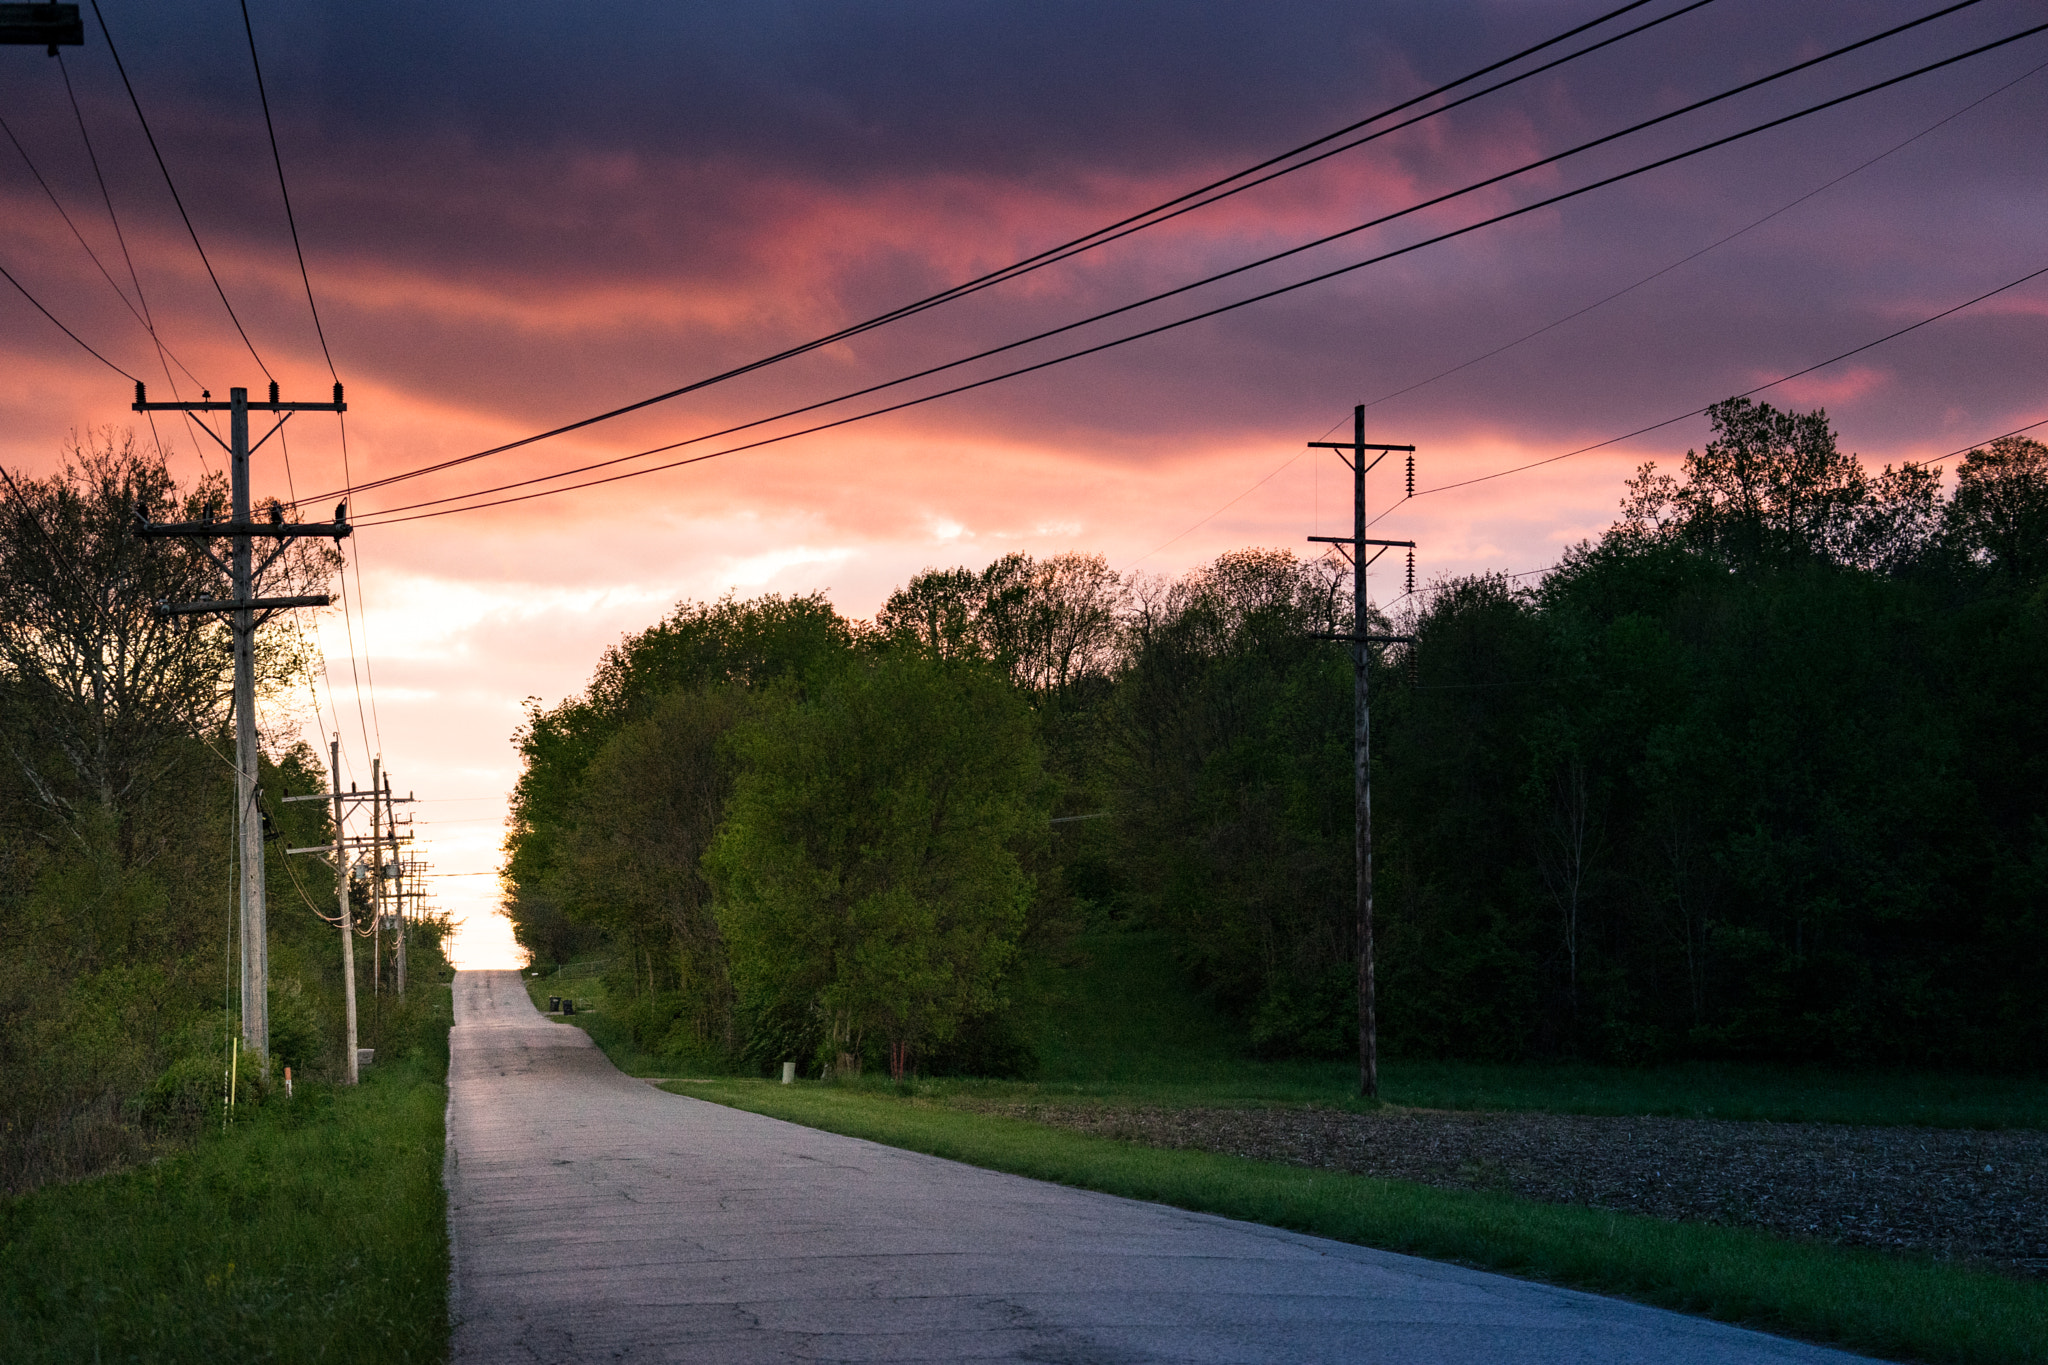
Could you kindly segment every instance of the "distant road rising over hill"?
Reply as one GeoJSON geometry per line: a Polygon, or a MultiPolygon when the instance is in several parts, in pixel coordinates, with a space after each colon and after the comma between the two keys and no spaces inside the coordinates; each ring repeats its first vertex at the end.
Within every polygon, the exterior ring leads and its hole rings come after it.
{"type": "Polygon", "coordinates": [[[1266,1228],[999,1174],[669,1095],[619,1073],[578,1029],[539,1016],[514,971],[457,974],[448,1131],[450,1218],[454,1242],[454,1357],[458,1362],[1020,1360],[1090,1362],[1708,1362],[1848,1362],[1854,1357],[1636,1305],[1266,1228]]]}

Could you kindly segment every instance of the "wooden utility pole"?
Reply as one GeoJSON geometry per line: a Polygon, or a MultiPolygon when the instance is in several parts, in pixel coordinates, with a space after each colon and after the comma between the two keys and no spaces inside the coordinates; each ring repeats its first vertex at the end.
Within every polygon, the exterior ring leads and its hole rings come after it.
{"type": "Polygon", "coordinates": [[[371,837],[371,855],[372,865],[371,888],[373,939],[373,993],[381,995],[383,900],[382,827],[382,786],[381,759],[380,755],[373,758],[372,777],[370,794],[372,830],[371,837]]]}
{"type": "Polygon", "coordinates": [[[1365,441],[1365,410],[1363,404],[1354,409],[1354,439],[1350,442],[1310,442],[1311,447],[1349,452],[1354,479],[1354,534],[1349,537],[1310,536],[1309,540],[1346,547],[1353,572],[1354,612],[1351,633],[1332,633],[1321,636],[1350,642],[1354,667],[1354,749],[1357,996],[1361,1095],[1377,1098],[1376,994],[1370,791],[1370,651],[1372,644],[1412,643],[1412,637],[1370,634],[1367,547],[1413,546],[1415,542],[1367,539],[1365,478],[1371,467],[1365,461],[1367,451],[1379,452],[1373,464],[1390,451],[1413,452],[1413,445],[1370,444],[1365,441]]]}
{"type": "Polygon", "coordinates": [[[344,842],[344,815],[338,779],[340,766],[338,733],[331,741],[329,779],[332,796],[333,848],[342,955],[346,1026],[345,1061],[347,1082],[352,1085],[359,1081],[358,1050],[358,1019],[353,947],[354,929],[349,893],[348,864],[344,842]]]}
{"type": "MultiPolygon", "coordinates": [[[[348,792],[342,792],[331,774],[338,774],[340,757],[338,734],[330,744],[331,765],[330,794],[325,797],[285,797],[286,802],[318,799],[331,801],[336,827],[332,844],[287,848],[289,854],[331,854],[335,862],[337,899],[341,910],[349,1082],[357,1081],[358,1014],[353,942],[353,920],[349,906],[350,850],[369,849],[373,857],[385,839],[382,835],[348,837],[344,831],[344,802],[371,801],[374,821],[378,805],[386,793],[376,788],[360,792],[352,784],[348,792]]],[[[377,905],[374,883],[372,889],[373,935],[377,905]]],[[[373,982],[376,968],[373,960],[373,982]]]]}
{"type": "Polygon", "coordinates": [[[429,865],[419,858],[403,858],[398,860],[400,876],[396,899],[398,908],[396,922],[399,934],[399,946],[397,960],[398,993],[403,996],[405,989],[410,922],[416,915],[415,907],[423,907],[427,895],[424,878],[429,865]]]}
{"type": "Polygon", "coordinates": [[[395,907],[393,926],[396,941],[394,951],[394,971],[396,994],[402,999],[406,992],[407,970],[407,944],[405,862],[397,849],[397,828],[389,775],[384,776],[384,798],[387,836],[390,840],[394,886],[392,900],[395,907]]]}
{"type": "MultiPolygon", "coordinates": [[[[339,738],[337,733],[330,742],[329,792],[326,797],[284,797],[286,802],[321,799],[330,802],[333,825],[332,857],[334,861],[339,926],[341,937],[345,1014],[345,1071],[347,1084],[355,1084],[359,1081],[358,1054],[358,1018],[353,943],[354,932],[349,893],[349,878],[346,848],[344,800],[354,798],[354,793],[342,794],[338,781],[340,767],[339,738]]],[[[324,851],[320,845],[286,849],[290,855],[324,851]]]]}
{"type": "Polygon", "coordinates": [[[251,404],[245,388],[231,388],[229,402],[213,402],[206,393],[196,402],[149,402],[143,382],[137,381],[134,411],[228,412],[231,439],[222,443],[204,423],[194,424],[221,444],[230,456],[231,520],[152,524],[138,505],[135,528],[137,536],[229,540],[232,547],[228,562],[208,551],[229,572],[233,593],[229,599],[157,605],[159,615],[227,614],[232,624],[237,787],[237,818],[240,858],[241,1005],[243,1046],[256,1051],[268,1075],[267,946],[262,815],[258,803],[259,752],[253,694],[253,643],[256,630],[279,609],[330,605],[329,595],[264,598],[253,595],[257,583],[295,537],[345,538],[351,533],[342,505],[331,523],[287,523],[274,503],[269,521],[258,523],[251,517],[249,415],[251,409],[278,414],[271,435],[296,411],[346,411],[339,382],[330,403],[279,402],[277,383],[271,383],[268,402],[251,404]],[[267,538],[277,542],[260,566],[254,563],[254,541],[267,538]]]}

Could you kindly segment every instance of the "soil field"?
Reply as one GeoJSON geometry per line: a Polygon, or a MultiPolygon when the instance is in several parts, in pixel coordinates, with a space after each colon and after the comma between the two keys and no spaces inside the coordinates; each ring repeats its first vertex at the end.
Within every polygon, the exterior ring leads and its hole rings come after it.
{"type": "Polygon", "coordinates": [[[963,1107],[1155,1146],[1189,1148],[1445,1187],[1496,1189],[1539,1200],[1627,1211],[1673,1220],[1752,1226],[1787,1235],[1993,1264],[2011,1273],[2048,1277],[2048,1131],[1971,1130],[1393,1109],[1367,1115],[1315,1109],[1172,1109],[955,1101],[963,1107]]]}

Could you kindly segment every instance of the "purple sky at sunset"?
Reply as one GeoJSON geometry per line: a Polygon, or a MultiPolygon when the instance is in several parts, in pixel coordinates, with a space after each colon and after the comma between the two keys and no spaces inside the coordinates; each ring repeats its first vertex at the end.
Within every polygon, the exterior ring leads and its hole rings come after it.
{"type": "MultiPolygon", "coordinates": [[[[662,473],[478,512],[378,525],[377,513],[692,438],[1032,334],[1306,241],[1639,121],[1934,10],[1933,0],[1718,0],[1622,44],[1164,226],[888,328],[613,422],[358,497],[362,618],[314,613],[354,778],[379,743],[400,787],[415,789],[443,904],[468,918],[468,965],[505,961],[510,939],[488,910],[522,697],[554,702],[583,684],[603,647],[687,597],[823,590],[861,617],[918,568],[1080,548],[1144,572],[1179,573],[1226,550],[1336,530],[1347,494],[1337,462],[1303,452],[1367,400],[1371,438],[1419,445],[1420,489],[1472,478],[1617,436],[1801,369],[2048,265],[2048,33],[1556,207],[1119,349],[882,418],[662,473]],[[1434,381],[1411,387],[1576,313],[1568,322],[1434,381]],[[372,671],[375,724],[356,709],[372,671]]],[[[1595,3],[850,5],[250,3],[313,292],[349,402],[349,473],[358,483],[485,448],[743,364],[997,267],[1331,131],[1603,12],[1595,3]]],[[[324,398],[330,383],[293,255],[236,4],[101,0],[107,23],[220,282],[287,397],[324,398]]],[[[1604,148],[1117,320],[739,439],[774,434],[1026,364],[1334,268],[1728,134],[2042,22],[2038,4],[1984,0],[1906,34],[1604,148]]],[[[1829,411],[1845,444],[1873,463],[1935,457],[2048,416],[2048,275],[1760,397],[1829,411]]],[[[140,281],[183,394],[266,382],[221,305],[166,190],[87,4],[87,45],[64,56],[140,281]]],[[[1635,464],[1679,459],[1707,430],[1697,417],[1568,461],[1420,498],[1391,512],[1381,532],[1417,539],[1425,575],[1536,569],[1607,524],[1635,464]]],[[[0,284],[0,462],[47,473],[74,429],[136,426],[131,387],[0,284]]],[[[0,145],[0,264],[107,360],[172,396],[152,344],[10,145],[0,145]]],[[[121,287],[133,292],[55,60],[1,49],[0,114],[121,287]]],[[[323,494],[345,483],[335,422],[306,415],[258,459],[260,492],[323,494]]],[[[156,429],[181,479],[219,459],[160,414],[156,429]]],[[[1557,52],[1683,6],[1656,0],[1557,52]]],[[[1399,500],[1392,464],[1373,501],[1399,500]]]]}

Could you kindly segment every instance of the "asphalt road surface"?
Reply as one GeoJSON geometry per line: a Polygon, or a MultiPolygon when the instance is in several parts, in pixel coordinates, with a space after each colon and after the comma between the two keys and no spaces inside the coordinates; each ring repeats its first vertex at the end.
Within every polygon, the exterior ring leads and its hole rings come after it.
{"type": "Polygon", "coordinates": [[[1000,1174],[670,1095],[617,1071],[581,1030],[537,1013],[515,972],[460,972],[455,979],[447,1161],[456,1362],[826,1361],[1243,1362],[1592,1363],[1755,1365],[1852,1361],[1856,1357],[1632,1304],[1268,1228],[1000,1174]]]}

